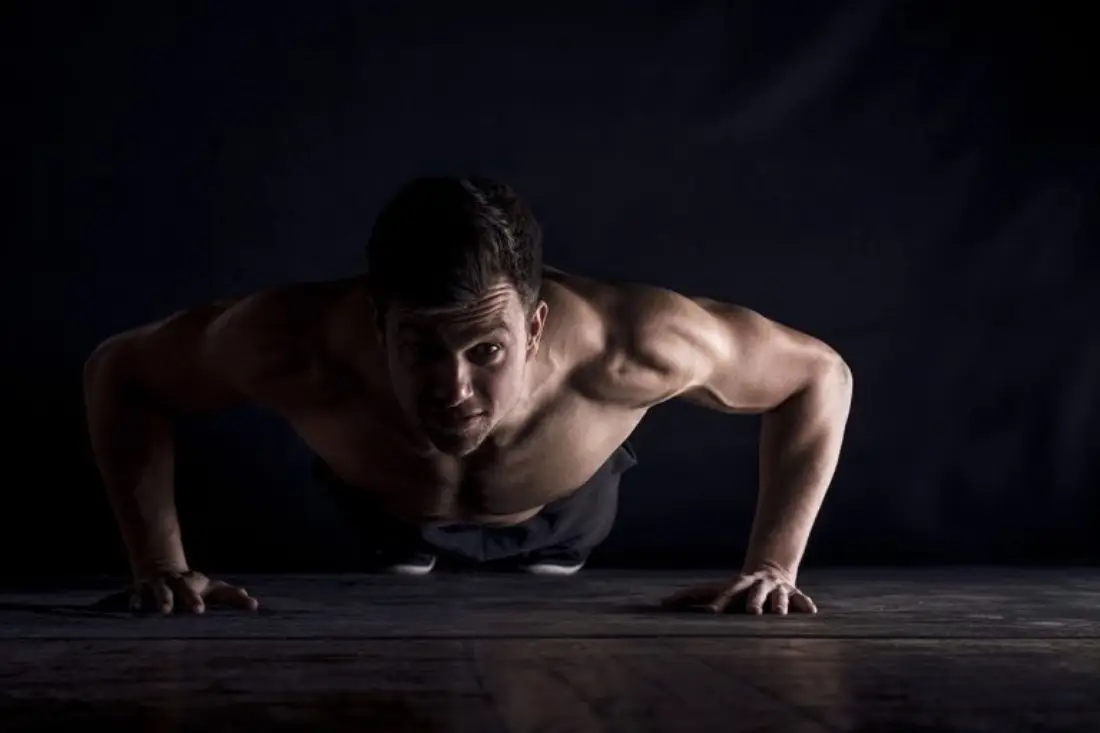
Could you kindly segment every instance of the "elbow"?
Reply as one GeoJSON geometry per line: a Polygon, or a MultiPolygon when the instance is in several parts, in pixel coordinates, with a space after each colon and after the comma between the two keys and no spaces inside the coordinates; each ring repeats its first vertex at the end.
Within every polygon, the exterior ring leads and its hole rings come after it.
{"type": "Polygon", "coordinates": [[[841,406],[846,410],[851,401],[854,383],[853,372],[847,361],[831,348],[825,347],[819,352],[809,373],[804,389],[819,396],[830,404],[841,406]]]}
{"type": "Polygon", "coordinates": [[[121,336],[112,336],[96,346],[85,360],[82,373],[84,390],[86,395],[99,389],[107,375],[118,373],[123,341],[121,336]]]}
{"type": "Polygon", "coordinates": [[[808,362],[802,379],[797,383],[797,387],[772,409],[806,409],[828,414],[846,419],[851,403],[853,391],[853,381],[852,370],[846,361],[832,351],[827,351],[808,362]],[[800,406],[787,408],[791,404],[800,406]]]}
{"type": "Polygon", "coordinates": [[[850,393],[853,388],[853,375],[851,367],[843,358],[838,355],[835,359],[831,369],[834,378],[843,390],[850,393]]]}
{"type": "Polygon", "coordinates": [[[85,360],[83,366],[83,379],[86,387],[92,381],[94,381],[96,375],[100,373],[104,366],[113,360],[112,356],[114,352],[114,339],[108,339],[95,347],[85,360]]]}
{"type": "Polygon", "coordinates": [[[828,361],[820,378],[827,391],[833,398],[838,406],[846,415],[850,408],[854,387],[854,380],[852,370],[848,363],[838,355],[834,355],[828,361]]]}

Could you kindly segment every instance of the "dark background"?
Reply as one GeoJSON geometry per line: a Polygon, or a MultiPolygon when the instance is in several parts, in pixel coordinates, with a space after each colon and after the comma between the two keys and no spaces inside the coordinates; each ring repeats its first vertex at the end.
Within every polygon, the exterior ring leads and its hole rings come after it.
{"type": "MultiPolygon", "coordinates": [[[[123,551],[87,448],[81,401],[81,361],[105,336],[189,305],[285,281],[321,279],[359,271],[372,217],[401,183],[420,174],[479,173],[505,178],[530,200],[546,227],[549,263],[590,274],[643,281],[737,302],[829,341],[848,359],[856,377],[855,404],[841,466],[815,531],[806,563],[1097,562],[1100,558],[1100,275],[1095,51],[1086,13],[988,3],[634,3],[563,6],[331,2],[257,3],[50,3],[7,5],[10,191],[3,265],[5,478],[0,496],[0,571],[4,576],[126,571],[123,551]]],[[[206,570],[344,570],[348,537],[331,506],[309,483],[309,454],[282,423],[248,410],[182,425],[179,496],[191,564],[206,570]]],[[[597,559],[604,564],[739,565],[755,500],[755,421],[673,404],[656,410],[634,435],[642,464],[627,476],[619,525],[597,559]]]]}

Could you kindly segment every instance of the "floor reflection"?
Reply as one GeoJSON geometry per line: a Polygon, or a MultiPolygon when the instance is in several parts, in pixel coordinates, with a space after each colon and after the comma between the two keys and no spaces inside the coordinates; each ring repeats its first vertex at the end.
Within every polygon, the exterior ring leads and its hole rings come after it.
{"type": "Polygon", "coordinates": [[[775,731],[786,733],[960,731],[1100,731],[1100,575],[1075,572],[839,572],[810,578],[825,611],[816,617],[725,617],[657,612],[655,603],[673,588],[695,583],[694,576],[592,573],[560,583],[491,576],[433,577],[417,583],[370,577],[250,577],[245,585],[266,599],[265,613],[254,616],[212,613],[200,618],[137,618],[87,609],[101,591],[0,593],[0,731],[73,731],[104,724],[114,731],[356,731],[632,733],[775,731]]]}
{"type": "Polygon", "coordinates": [[[372,731],[630,731],[873,731],[1086,730],[1100,720],[1100,703],[1094,695],[1100,675],[1100,642],[1093,640],[923,640],[686,638],[502,640],[272,641],[174,640],[170,642],[47,642],[21,648],[22,671],[5,670],[0,715],[3,730],[74,730],[102,724],[116,731],[343,730],[372,731]]]}

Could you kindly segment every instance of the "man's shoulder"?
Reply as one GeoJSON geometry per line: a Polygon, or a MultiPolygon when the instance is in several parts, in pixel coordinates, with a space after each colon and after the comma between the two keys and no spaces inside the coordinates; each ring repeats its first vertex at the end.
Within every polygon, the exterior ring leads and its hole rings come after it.
{"type": "Polygon", "coordinates": [[[281,283],[257,289],[231,301],[232,307],[226,311],[236,318],[261,323],[274,319],[305,323],[322,314],[347,297],[354,291],[359,282],[354,279],[308,281],[281,283]]]}
{"type": "Polygon", "coordinates": [[[296,371],[308,365],[328,344],[336,322],[350,310],[345,305],[355,292],[354,281],[324,281],[281,284],[255,291],[228,304],[210,326],[207,338],[209,346],[222,359],[232,363],[234,370],[252,379],[260,379],[296,371]]]}
{"type": "Polygon", "coordinates": [[[682,336],[706,331],[722,313],[733,307],[708,298],[690,296],[676,290],[645,282],[591,278],[555,270],[553,280],[555,289],[567,295],[556,299],[569,304],[569,317],[577,322],[572,326],[598,330],[606,347],[612,349],[647,345],[655,338],[677,334],[682,336]]]}
{"type": "Polygon", "coordinates": [[[563,319],[568,321],[570,342],[583,344],[576,361],[576,370],[581,384],[593,397],[646,406],[671,398],[692,383],[704,360],[710,362],[709,355],[722,349],[720,304],[709,299],[692,297],[666,287],[638,282],[600,280],[563,274],[557,281],[568,295],[561,299],[569,304],[563,319]]]}

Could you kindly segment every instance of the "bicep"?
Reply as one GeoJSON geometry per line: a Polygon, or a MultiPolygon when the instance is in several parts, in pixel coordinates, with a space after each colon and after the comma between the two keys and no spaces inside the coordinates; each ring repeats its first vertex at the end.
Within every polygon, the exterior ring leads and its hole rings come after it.
{"type": "Polygon", "coordinates": [[[684,395],[686,399],[717,409],[735,412],[759,413],[774,409],[822,375],[834,369],[842,361],[833,349],[818,339],[772,320],[752,310],[737,306],[715,303],[706,308],[712,319],[710,327],[716,330],[726,346],[723,354],[710,355],[706,377],[684,395]]]}
{"type": "Polygon", "coordinates": [[[667,365],[666,370],[676,384],[675,398],[723,412],[757,414],[776,408],[840,361],[836,352],[820,340],[772,320],[748,308],[707,299],[684,298],[665,319],[657,319],[648,351],[660,350],[667,365]]]}

